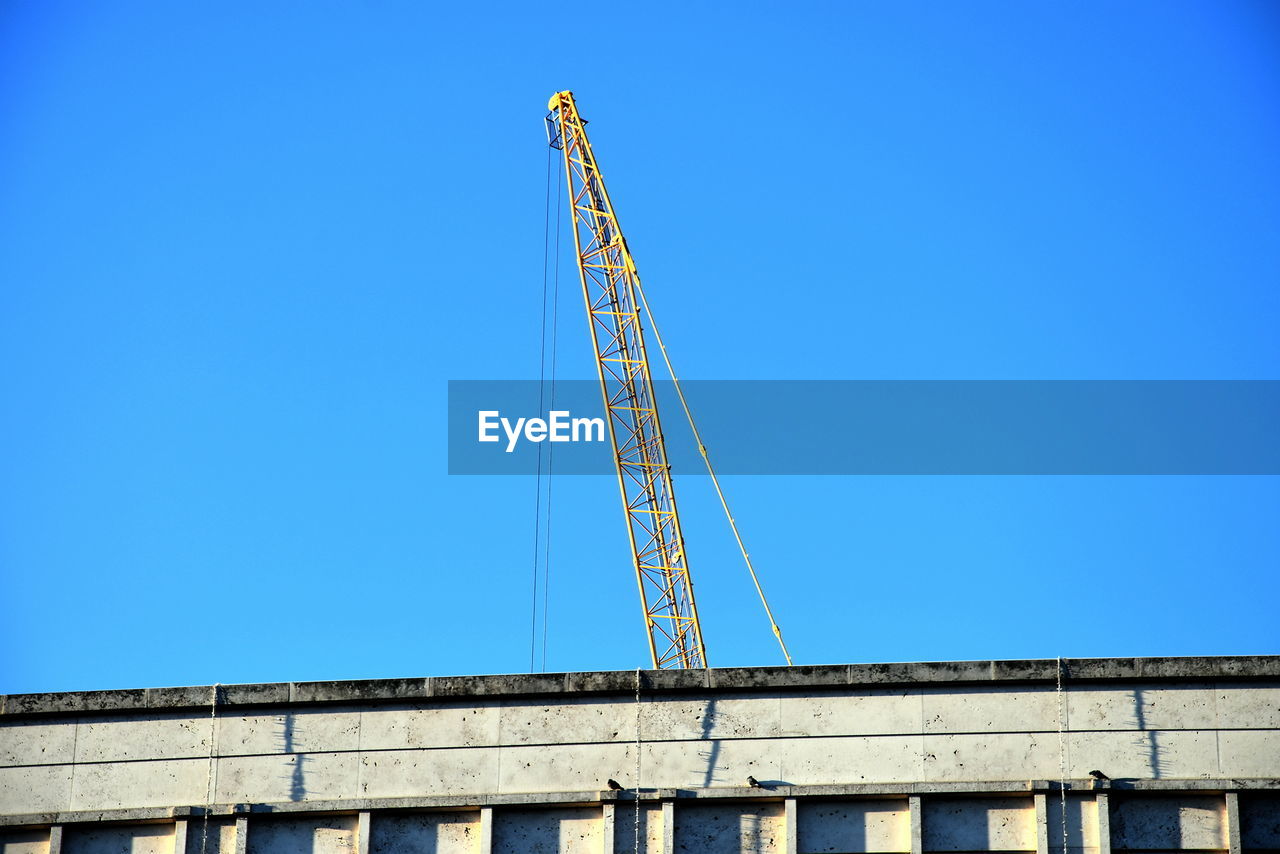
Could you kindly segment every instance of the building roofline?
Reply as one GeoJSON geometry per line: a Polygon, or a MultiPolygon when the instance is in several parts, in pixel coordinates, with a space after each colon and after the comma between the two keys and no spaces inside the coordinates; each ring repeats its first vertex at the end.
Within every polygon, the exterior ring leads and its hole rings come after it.
{"type": "Polygon", "coordinates": [[[287,705],[353,704],[635,694],[638,673],[641,690],[647,695],[662,694],[900,688],[930,686],[982,686],[1092,682],[1188,682],[1270,680],[1280,678],[1280,655],[1242,656],[1089,658],[711,668],[704,670],[635,670],[272,683],[0,695],[0,720],[17,717],[101,713],[164,712],[209,707],[215,698],[218,709],[287,705]]]}

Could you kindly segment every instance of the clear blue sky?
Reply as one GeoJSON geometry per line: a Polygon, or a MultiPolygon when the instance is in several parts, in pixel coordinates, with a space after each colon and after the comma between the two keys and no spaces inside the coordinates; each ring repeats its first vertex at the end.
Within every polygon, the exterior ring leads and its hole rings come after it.
{"type": "MultiPolygon", "coordinates": [[[[66,3],[6,2],[0,26],[0,692],[525,671],[530,661],[533,480],[445,474],[445,392],[448,379],[537,378],[546,155],[542,115],[553,90],[575,90],[650,296],[682,375],[710,379],[1280,379],[1280,7],[1271,2],[649,3],[643,5],[352,3],[66,3]]],[[[1280,477],[735,477],[726,485],[798,662],[1280,652],[1280,477]]],[[[615,483],[600,476],[556,481],[546,666],[552,670],[629,668],[648,663],[615,483]]],[[[779,658],[704,478],[679,484],[712,664],[778,664],[779,658]]],[[[566,267],[560,317],[560,377],[593,377],[580,299],[566,267]]]]}

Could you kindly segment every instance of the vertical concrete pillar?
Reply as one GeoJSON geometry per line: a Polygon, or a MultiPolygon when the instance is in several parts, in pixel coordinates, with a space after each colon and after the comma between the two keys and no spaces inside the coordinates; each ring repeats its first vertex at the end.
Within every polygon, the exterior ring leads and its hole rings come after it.
{"type": "Polygon", "coordinates": [[[235,854],[247,854],[248,828],[248,816],[237,816],[235,823],[235,854]]]}
{"type": "MultiPolygon", "coordinates": [[[[1048,823],[1048,802],[1046,794],[1037,792],[1034,796],[1034,802],[1036,825],[1036,847],[1037,854],[1049,854],[1048,823]]],[[[1063,854],[1068,854],[1064,850],[1063,854]]]]}
{"type": "Polygon", "coordinates": [[[662,801],[662,854],[675,854],[675,824],[674,813],[675,809],[673,800],[667,799],[662,801]]]}
{"type": "Polygon", "coordinates": [[[61,854],[63,831],[63,827],[59,825],[50,826],[48,854],[61,854]]]}
{"type": "Polygon", "coordinates": [[[1099,854],[1111,854],[1112,848],[1110,821],[1110,814],[1109,795],[1104,792],[1100,792],[1095,795],[1097,817],[1099,854]]]}
{"type": "Polygon", "coordinates": [[[613,854],[615,847],[615,816],[616,804],[612,802],[602,803],[602,844],[603,854],[613,854]]]}
{"type": "Polygon", "coordinates": [[[1229,854],[1241,854],[1242,850],[1240,813],[1239,808],[1239,800],[1237,792],[1227,792],[1225,796],[1225,813],[1227,830],[1229,854]]]}
{"type": "Polygon", "coordinates": [[[920,796],[914,795],[908,798],[909,808],[911,854],[923,854],[923,827],[922,800],[920,796]]]}
{"type": "Polygon", "coordinates": [[[371,815],[369,811],[361,811],[358,815],[356,839],[357,854],[369,854],[370,849],[371,815]]]}
{"type": "Polygon", "coordinates": [[[785,798],[784,803],[784,820],[786,832],[784,854],[797,854],[798,846],[797,802],[795,798],[785,798]]]}
{"type": "Polygon", "coordinates": [[[483,807],[480,811],[480,827],[479,854],[492,854],[493,834],[494,810],[490,807],[483,807]]]}
{"type": "Polygon", "coordinates": [[[179,819],[175,821],[174,832],[174,844],[173,848],[174,854],[185,854],[188,846],[188,841],[189,823],[187,819],[179,819]]]}

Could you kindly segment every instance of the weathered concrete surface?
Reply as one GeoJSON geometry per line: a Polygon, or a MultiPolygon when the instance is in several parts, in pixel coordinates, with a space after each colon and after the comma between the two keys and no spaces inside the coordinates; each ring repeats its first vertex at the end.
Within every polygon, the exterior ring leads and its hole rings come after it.
{"type": "Polygon", "coordinates": [[[1280,849],[1280,794],[1259,794],[1240,799],[1242,846],[1246,849],[1280,849]]]}
{"type": "MultiPolygon", "coordinates": [[[[641,671],[642,689],[656,693],[809,689],[841,689],[857,687],[1055,682],[1060,674],[1068,683],[1082,685],[1093,680],[1114,684],[1139,680],[1214,683],[1230,680],[1280,679],[1280,656],[1219,656],[1211,657],[1070,659],[864,664],[714,669],[691,671],[641,671]]],[[[265,705],[362,702],[443,698],[519,697],[629,693],[635,690],[636,671],[441,677],[217,686],[217,704],[225,708],[265,705]]],[[[25,715],[207,708],[216,686],[196,686],[190,687],[11,695],[0,696],[0,715],[25,715]]]]}
{"type": "Polygon", "coordinates": [[[1280,682],[1258,682],[1199,690],[1190,705],[1185,691],[1152,683],[1114,689],[1112,697],[1092,686],[1085,706],[1049,687],[952,692],[939,687],[775,695],[717,693],[700,700],[661,695],[644,698],[567,698],[558,706],[512,698],[470,709],[461,701],[372,706],[286,705],[277,712],[190,714],[16,718],[0,727],[0,815],[228,803],[278,803],[446,795],[599,790],[605,778],[634,778],[637,711],[643,786],[676,788],[740,787],[748,776],[794,786],[858,783],[970,782],[1059,778],[1081,779],[1097,767],[1116,779],[1211,779],[1280,777],[1280,730],[1261,725],[1249,709],[1280,701],[1280,682]],[[1142,720],[1135,706],[1162,709],[1142,720]],[[1007,694],[1013,713],[999,706],[1007,694]]]}
{"type": "Polygon", "coordinates": [[[1100,834],[1097,798],[1086,795],[1070,795],[1065,798],[1059,792],[1046,796],[1046,840],[1056,849],[1063,850],[1064,840],[1067,854],[1096,854],[1100,849],[1100,834]],[[1065,840],[1063,828],[1065,823],[1066,829],[1065,840]]]}
{"type": "Polygon", "coordinates": [[[1031,851],[1036,849],[1036,818],[1034,809],[1029,809],[1026,798],[989,798],[978,801],[968,798],[938,798],[931,803],[928,819],[923,825],[923,849],[932,852],[983,851],[1031,851]]]}
{"type": "Polygon", "coordinates": [[[829,799],[805,801],[798,804],[798,851],[802,854],[822,854],[826,852],[866,852],[870,854],[905,854],[911,851],[911,825],[907,798],[892,799],[841,800],[829,799]]]}
{"type": "Polygon", "coordinates": [[[166,825],[116,826],[101,825],[74,828],[64,834],[62,849],[67,854],[171,854],[174,850],[175,827],[166,825]]]}
{"type": "Polygon", "coordinates": [[[1280,847],[1280,657],[983,662],[442,678],[123,691],[0,697],[0,854],[136,852],[140,854],[417,851],[632,851],[636,840],[634,786],[642,789],[640,849],[650,851],[863,852],[870,854],[1063,851],[1067,854],[1187,850],[1238,852],[1280,847]],[[627,792],[607,792],[608,778],[620,780],[627,792]],[[1097,768],[1112,780],[1088,779],[1097,768]]]}
{"type": "Polygon", "coordinates": [[[512,811],[498,817],[494,825],[492,851],[496,854],[597,854],[603,850],[603,830],[599,810],[589,807],[576,807],[530,811],[512,811]]]}
{"type": "Polygon", "coordinates": [[[737,854],[742,851],[757,852],[761,854],[781,854],[785,851],[786,837],[783,805],[776,803],[760,803],[747,805],[705,805],[693,806],[676,812],[674,828],[675,851],[693,854],[737,854]]]}
{"type": "Polygon", "coordinates": [[[478,812],[448,812],[389,814],[371,823],[370,854],[401,854],[414,851],[431,852],[438,854],[471,854],[479,848],[480,824],[478,812]]]}
{"type": "MultiPolygon", "coordinates": [[[[664,804],[641,803],[638,810],[636,801],[618,802],[612,814],[614,834],[613,853],[636,852],[640,854],[664,854],[664,804]]],[[[610,816],[606,809],[606,819],[610,816]]],[[[606,846],[606,854],[611,854],[606,846]]]]}
{"type": "Polygon", "coordinates": [[[1129,849],[1177,849],[1182,848],[1220,850],[1228,848],[1224,800],[1218,797],[1185,795],[1175,799],[1134,798],[1116,799],[1111,808],[1110,822],[1113,847],[1129,849]]]}

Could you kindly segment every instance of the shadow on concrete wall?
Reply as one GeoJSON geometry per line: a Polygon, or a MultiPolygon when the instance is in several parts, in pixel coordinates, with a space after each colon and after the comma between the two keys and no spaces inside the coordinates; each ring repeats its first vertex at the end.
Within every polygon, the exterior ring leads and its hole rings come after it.
{"type": "Polygon", "coordinates": [[[767,842],[769,850],[773,850],[772,841],[764,839],[761,819],[758,814],[749,812],[742,816],[739,823],[740,833],[740,851],[744,854],[758,854],[765,851],[767,842]]]}
{"type": "Polygon", "coordinates": [[[1067,851],[1085,848],[1084,817],[1085,802],[1079,795],[1062,799],[1063,790],[1060,783],[1051,780],[1047,808],[1047,833],[1050,852],[1064,852],[1064,839],[1063,826],[1065,821],[1066,829],[1065,842],[1067,851]]]}
{"type": "Polygon", "coordinates": [[[650,842],[652,836],[657,835],[660,842],[661,837],[656,826],[660,819],[660,811],[646,806],[636,810],[634,803],[626,804],[619,802],[615,812],[615,851],[631,854],[642,854],[651,848],[650,842]],[[638,851],[636,844],[638,838],[638,851]]]}
{"type": "Polygon", "coordinates": [[[396,815],[383,814],[372,822],[369,849],[370,854],[432,854],[478,850],[479,828],[478,818],[470,813],[409,813],[396,815]]]}
{"type": "Polygon", "coordinates": [[[710,787],[713,782],[721,748],[721,742],[717,739],[710,739],[716,713],[716,698],[708,699],[702,718],[700,738],[704,741],[710,740],[710,750],[700,752],[707,760],[702,787],[710,787]]]}
{"type": "Polygon", "coordinates": [[[279,719],[281,730],[279,736],[282,752],[291,757],[293,765],[290,776],[289,799],[293,802],[301,801],[306,797],[305,774],[304,765],[310,759],[304,754],[297,753],[295,743],[296,727],[295,714],[287,713],[279,719]]]}
{"type": "Polygon", "coordinates": [[[1160,779],[1165,770],[1159,740],[1159,730],[1147,730],[1146,711],[1147,702],[1144,697],[1144,689],[1138,688],[1131,691],[1134,711],[1134,721],[1136,728],[1139,732],[1137,744],[1147,752],[1146,760],[1151,776],[1155,779],[1160,779]]]}

